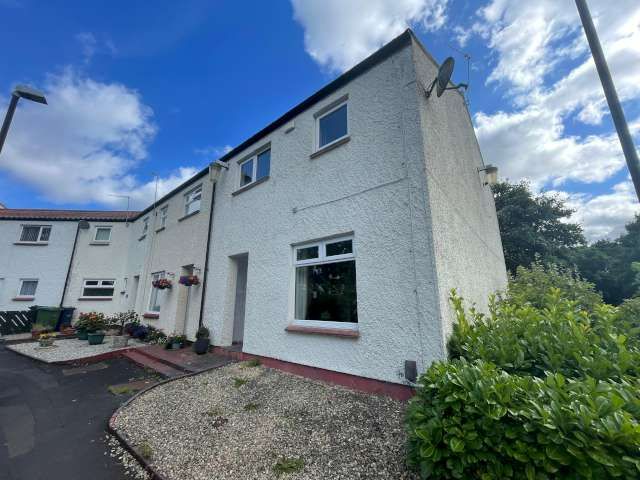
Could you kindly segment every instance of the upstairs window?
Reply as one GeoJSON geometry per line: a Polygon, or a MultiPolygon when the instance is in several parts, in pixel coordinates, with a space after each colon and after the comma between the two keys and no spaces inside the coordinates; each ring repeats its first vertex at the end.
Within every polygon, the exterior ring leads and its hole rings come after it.
{"type": "Polygon", "coordinates": [[[31,298],[35,297],[36,292],[38,284],[38,279],[22,279],[20,282],[20,287],[18,293],[18,298],[31,298]]]}
{"type": "Polygon", "coordinates": [[[110,242],[111,237],[111,233],[112,227],[108,226],[98,226],[95,232],[94,241],[100,243],[106,243],[110,242]]]}
{"type": "Polygon", "coordinates": [[[271,156],[270,149],[267,149],[244,161],[240,165],[240,172],[241,176],[240,181],[240,187],[250,184],[261,179],[269,176],[270,170],[270,160],[271,156]]]}
{"type": "Polygon", "coordinates": [[[185,194],[185,216],[199,211],[201,207],[202,191],[202,185],[198,186],[189,192],[185,194]]]}
{"type": "Polygon", "coordinates": [[[142,233],[143,237],[148,232],[149,222],[149,217],[147,217],[143,219],[142,233]]]}
{"type": "Polygon", "coordinates": [[[316,123],[317,127],[317,141],[318,149],[323,148],[340,140],[348,136],[347,107],[347,103],[345,102],[318,116],[316,123]]]}
{"type": "Polygon", "coordinates": [[[115,287],[115,280],[111,279],[99,280],[101,279],[95,279],[91,280],[85,280],[83,284],[82,295],[83,298],[113,298],[115,287]]]}
{"type": "Polygon", "coordinates": [[[163,207],[160,210],[160,224],[159,228],[165,228],[168,215],[168,205],[163,207]]]}
{"type": "Polygon", "coordinates": [[[20,242],[33,243],[46,243],[49,241],[51,230],[51,226],[41,225],[23,225],[22,228],[20,238],[20,242]]]}
{"type": "Polygon", "coordinates": [[[295,247],[294,252],[295,274],[295,306],[294,321],[336,322],[340,325],[357,324],[356,263],[352,237],[333,239],[295,247]]]}

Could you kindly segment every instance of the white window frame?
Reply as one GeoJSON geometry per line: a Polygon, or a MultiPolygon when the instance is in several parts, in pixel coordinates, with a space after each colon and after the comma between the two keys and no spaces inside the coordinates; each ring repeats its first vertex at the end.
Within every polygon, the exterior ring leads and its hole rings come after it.
{"type": "Polygon", "coordinates": [[[300,326],[334,329],[353,330],[358,330],[358,322],[339,322],[319,320],[315,320],[295,319],[296,276],[297,267],[304,266],[329,264],[352,260],[357,262],[354,236],[351,234],[343,236],[331,237],[322,240],[293,245],[293,271],[292,275],[293,281],[292,304],[292,324],[300,326]],[[329,256],[326,255],[326,245],[336,243],[350,239],[352,246],[352,253],[329,256]],[[308,248],[318,246],[318,257],[313,259],[297,260],[297,254],[298,250],[308,248]]]}
{"type": "Polygon", "coordinates": [[[110,278],[104,278],[100,279],[96,278],[85,278],[83,282],[81,290],[81,299],[97,299],[101,300],[108,299],[113,299],[116,289],[116,279],[110,278]],[[111,296],[103,295],[95,296],[85,296],[84,292],[86,288],[112,288],[113,292],[111,296]],[[87,282],[99,282],[95,285],[87,285],[87,282]],[[112,282],[112,285],[104,285],[103,282],[112,282]]]}
{"type": "Polygon", "coordinates": [[[344,139],[349,137],[349,113],[348,98],[345,98],[334,105],[327,110],[316,116],[315,121],[315,141],[316,151],[320,151],[325,149],[344,139]],[[320,123],[321,119],[325,117],[334,112],[345,105],[346,107],[346,121],[347,127],[345,135],[339,137],[324,145],[320,146],[320,123]]]}
{"type": "Polygon", "coordinates": [[[35,278],[25,278],[19,280],[18,290],[17,292],[16,299],[25,300],[31,300],[35,299],[35,296],[37,292],[37,289],[39,285],[39,279],[35,278]],[[33,295],[22,295],[21,293],[24,282],[36,282],[36,287],[33,295]]]}
{"type": "MultiPolygon", "coordinates": [[[[161,310],[161,305],[159,296],[162,292],[151,284],[151,288],[146,312],[154,314],[159,314],[161,310]],[[154,298],[154,292],[155,294],[155,305],[152,305],[152,301],[154,298]],[[157,310],[153,308],[157,306],[157,310]]],[[[151,281],[160,280],[158,279],[166,278],[166,271],[159,271],[151,274],[151,281]]]]}
{"type": "Polygon", "coordinates": [[[168,217],[168,213],[169,205],[166,205],[161,208],[160,209],[160,225],[159,229],[165,228],[166,226],[166,221],[168,217]]]}
{"type": "Polygon", "coordinates": [[[22,224],[21,226],[20,235],[17,243],[24,244],[49,244],[50,237],[52,230],[52,225],[28,224],[22,224]],[[25,227],[30,228],[39,228],[38,235],[38,239],[35,241],[22,240],[22,238],[25,227]],[[46,240],[42,240],[43,229],[49,228],[49,236],[46,240]]]}
{"type": "Polygon", "coordinates": [[[94,236],[92,244],[93,243],[102,244],[106,244],[110,243],[111,240],[113,227],[110,225],[97,225],[95,228],[94,236]],[[97,238],[99,229],[100,230],[104,230],[106,229],[110,230],[109,231],[109,238],[106,240],[100,240],[97,238]]]}
{"type": "Polygon", "coordinates": [[[258,156],[266,152],[271,150],[270,143],[269,145],[255,152],[255,153],[239,162],[239,179],[238,183],[240,188],[245,188],[264,178],[268,178],[270,176],[270,172],[265,176],[257,180],[258,156]],[[252,172],[251,177],[251,181],[243,185],[242,182],[243,177],[242,170],[243,165],[253,160],[252,172]]]}
{"type": "Polygon", "coordinates": [[[201,210],[202,196],[202,184],[199,184],[183,195],[185,199],[184,208],[184,216],[186,216],[197,213],[201,210]],[[190,211],[190,205],[198,201],[198,207],[196,210],[190,211]],[[200,198],[196,200],[192,198],[200,194],[200,198]]]}

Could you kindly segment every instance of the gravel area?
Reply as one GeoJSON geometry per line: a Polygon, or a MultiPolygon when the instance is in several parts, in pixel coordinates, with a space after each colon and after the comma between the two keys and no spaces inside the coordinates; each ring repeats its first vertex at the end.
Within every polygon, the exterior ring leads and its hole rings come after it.
{"type": "Polygon", "coordinates": [[[106,456],[108,454],[113,458],[117,459],[124,467],[127,477],[136,480],[149,480],[150,476],[142,467],[134,457],[120,445],[120,443],[116,438],[111,435],[107,434],[104,439],[105,444],[108,450],[104,452],[106,456]]]}
{"type": "Polygon", "coordinates": [[[48,363],[63,361],[75,360],[94,356],[127,348],[144,346],[146,344],[130,338],[128,347],[118,348],[113,348],[111,345],[112,339],[106,336],[103,344],[97,345],[89,345],[87,340],[70,339],[56,340],[53,347],[40,347],[38,342],[23,343],[11,345],[7,345],[6,348],[23,354],[35,359],[48,363]]]}
{"type": "Polygon", "coordinates": [[[403,428],[404,404],[389,398],[364,394],[262,367],[252,367],[245,363],[236,363],[198,375],[176,380],[155,388],[137,398],[123,409],[115,420],[115,428],[149,460],[159,473],[171,480],[212,479],[344,479],[417,479],[405,466],[405,437],[403,428]]]}

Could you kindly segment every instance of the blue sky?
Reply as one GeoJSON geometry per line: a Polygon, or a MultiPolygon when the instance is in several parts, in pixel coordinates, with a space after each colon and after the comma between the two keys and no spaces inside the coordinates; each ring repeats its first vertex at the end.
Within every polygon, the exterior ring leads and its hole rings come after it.
{"type": "MultiPolygon", "coordinates": [[[[50,106],[21,103],[0,160],[0,201],[13,208],[123,208],[126,201],[111,195],[130,195],[135,206],[144,206],[154,194],[153,174],[160,176],[160,189],[166,192],[230,148],[250,136],[410,25],[438,61],[452,54],[457,60],[455,80],[466,81],[467,69],[461,51],[471,54],[469,105],[486,162],[498,164],[502,178],[530,180],[535,190],[555,192],[568,200],[590,239],[615,236],[639,210],[572,0],[544,0],[524,3],[516,0],[375,0],[211,1],[153,2],[115,1],[107,2],[0,0],[0,44],[5,45],[0,73],[0,107],[4,110],[13,85],[24,82],[46,90],[50,106]]],[[[640,6],[636,0],[612,2],[589,0],[634,135],[640,128],[640,6]]]]}

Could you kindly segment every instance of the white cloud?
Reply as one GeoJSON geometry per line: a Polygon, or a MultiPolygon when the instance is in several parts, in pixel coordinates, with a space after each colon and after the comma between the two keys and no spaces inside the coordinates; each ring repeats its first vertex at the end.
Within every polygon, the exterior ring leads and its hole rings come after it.
{"type": "Polygon", "coordinates": [[[411,25],[418,25],[427,30],[437,30],[445,24],[447,0],[348,0],[292,0],[295,18],[305,29],[305,47],[308,54],[320,65],[330,71],[341,72],[350,68],[411,25]]]}
{"type": "Polygon", "coordinates": [[[234,148],[230,145],[216,146],[209,145],[204,147],[194,149],[194,153],[201,156],[206,157],[212,160],[216,160],[232,150],[234,148]]]}
{"type": "MultiPolygon", "coordinates": [[[[152,110],[144,104],[137,92],[117,83],[104,83],[96,81],[68,68],[61,74],[48,76],[43,89],[48,101],[46,106],[25,101],[20,102],[1,157],[0,170],[19,182],[23,182],[36,190],[47,200],[56,203],[74,203],[79,205],[97,202],[117,208],[122,207],[122,201],[111,194],[130,195],[136,208],[144,206],[153,199],[154,181],[142,185],[132,172],[147,158],[147,148],[156,133],[152,110]]],[[[195,173],[194,169],[182,168],[160,182],[161,190],[171,189],[195,173]]]]}
{"type": "Polygon", "coordinates": [[[80,44],[85,64],[89,64],[95,55],[101,53],[107,53],[113,55],[115,55],[117,51],[113,42],[109,39],[107,39],[103,42],[98,40],[94,34],[90,32],[82,32],[75,35],[76,41],[80,44]]]}
{"type": "MultiPolygon", "coordinates": [[[[492,0],[478,12],[483,27],[472,30],[488,43],[495,61],[487,82],[488,87],[493,86],[511,101],[512,110],[490,113],[478,112],[475,116],[478,137],[487,161],[499,164],[502,176],[514,181],[527,177],[538,190],[547,185],[557,188],[569,180],[586,183],[604,182],[625,167],[617,135],[613,132],[590,135],[569,134],[567,126],[600,125],[608,110],[597,73],[573,1],[540,0],[532,3],[513,0],[492,0]]],[[[593,0],[589,4],[621,101],[636,102],[640,99],[640,4],[635,0],[621,0],[616,2],[593,0]]],[[[590,240],[620,233],[625,222],[630,220],[630,209],[634,206],[633,198],[620,184],[611,193],[603,195],[573,194],[571,199],[579,210],[575,217],[583,223],[590,240]]],[[[638,121],[630,127],[637,132],[638,121]]]]}
{"type": "Polygon", "coordinates": [[[633,220],[636,214],[640,214],[640,207],[632,182],[628,180],[615,185],[610,193],[600,195],[570,194],[563,192],[563,196],[567,201],[567,205],[577,211],[570,220],[578,222],[584,226],[584,232],[587,239],[591,242],[603,239],[612,239],[617,237],[625,231],[624,226],[633,220]]]}

